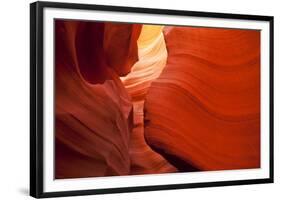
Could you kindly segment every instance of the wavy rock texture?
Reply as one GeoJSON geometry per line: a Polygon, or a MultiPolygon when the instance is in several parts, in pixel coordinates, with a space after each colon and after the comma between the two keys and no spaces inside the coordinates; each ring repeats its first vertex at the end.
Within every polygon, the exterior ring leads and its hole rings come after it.
{"type": "Polygon", "coordinates": [[[164,38],[162,31],[164,27],[163,26],[149,25],[143,25],[141,33],[137,43],[138,43],[138,47],[139,61],[135,63],[130,72],[126,77],[120,77],[130,95],[134,101],[140,101],[144,100],[145,96],[150,85],[153,80],[159,77],[159,76],[166,65],[167,57],[167,53],[166,46],[164,38]]]}
{"type": "Polygon", "coordinates": [[[146,97],[145,106],[145,139],[151,147],[160,153],[179,169],[183,171],[206,170],[218,170],[256,168],[260,166],[260,31],[205,28],[181,27],[166,27],[164,35],[168,52],[167,65],[159,77],[153,81],[146,97]]]}
{"type": "Polygon", "coordinates": [[[131,100],[122,83],[119,76],[126,74],[130,71],[130,67],[138,60],[137,43],[137,39],[141,29],[141,25],[130,25],[118,24],[69,21],[63,21],[57,20],[55,24],[56,28],[56,46],[55,63],[56,67],[55,116],[56,139],[55,178],[70,178],[95,176],[124,175],[130,174],[130,163],[129,148],[131,128],[133,124],[132,117],[132,105],[131,100]],[[124,48],[112,47],[114,42],[124,48]],[[115,41],[117,34],[119,39],[115,41]],[[120,60],[116,59],[117,54],[120,60]]]}
{"type": "Polygon", "coordinates": [[[55,25],[55,87],[55,178],[73,178],[164,173],[209,170],[218,170],[256,168],[260,166],[260,31],[183,27],[167,27],[151,25],[145,25],[56,20],[55,25]]]}
{"type": "Polygon", "coordinates": [[[126,76],[121,78],[126,88],[132,99],[134,114],[134,126],[131,137],[130,146],[131,170],[131,174],[142,174],[161,173],[174,172],[178,170],[168,162],[160,155],[151,149],[152,148],[146,144],[144,137],[143,107],[145,96],[150,85],[153,80],[159,77],[163,69],[166,65],[167,55],[166,47],[163,34],[162,32],[163,26],[147,25],[143,25],[141,33],[138,39],[138,45],[139,61],[135,63],[130,73],[126,76]]]}

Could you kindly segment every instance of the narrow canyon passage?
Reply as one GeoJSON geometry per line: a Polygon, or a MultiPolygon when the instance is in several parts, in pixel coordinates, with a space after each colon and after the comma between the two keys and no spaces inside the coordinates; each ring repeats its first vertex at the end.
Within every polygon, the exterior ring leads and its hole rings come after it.
{"type": "Polygon", "coordinates": [[[166,64],[167,56],[167,52],[164,37],[162,31],[164,27],[163,26],[147,25],[143,25],[142,30],[137,42],[139,59],[132,68],[130,73],[126,76],[120,78],[132,99],[134,118],[134,126],[131,137],[130,142],[131,173],[132,174],[147,174],[156,173],[175,172],[178,170],[169,163],[159,154],[152,150],[146,142],[144,136],[144,105],[145,97],[152,81],[158,78],[166,64]]]}
{"type": "Polygon", "coordinates": [[[180,172],[260,168],[260,30],[249,30],[179,26],[166,26],[70,20],[55,20],[55,179],[150,174],[180,172]]]}

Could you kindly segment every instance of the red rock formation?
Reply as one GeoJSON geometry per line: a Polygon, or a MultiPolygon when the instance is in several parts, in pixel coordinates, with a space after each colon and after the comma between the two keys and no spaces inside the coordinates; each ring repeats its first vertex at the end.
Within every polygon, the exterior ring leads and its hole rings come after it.
{"type": "Polygon", "coordinates": [[[55,77],[55,136],[56,140],[55,171],[55,178],[69,178],[97,176],[120,175],[130,174],[130,165],[129,146],[132,123],[132,105],[129,97],[119,77],[129,72],[131,66],[137,59],[136,41],[140,30],[140,25],[123,25],[119,24],[69,21],[56,20],[55,24],[56,28],[55,77]],[[116,48],[112,49],[112,44],[107,44],[110,43],[127,48],[116,48]],[[118,34],[119,41],[115,38],[114,34],[118,34]],[[121,60],[116,60],[115,55],[119,56],[121,60]],[[111,29],[114,33],[112,36],[111,29]]]}
{"type": "Polygon", "coordinates": [[[167,64],[159,78],[153,81],[148,91],[145,103],[145,134],[146,140],[151,147],[160,153],[179,169],[183,171],[204,170],[220,170],[250,168],[256,168],[260,166],[260,32],[252,30],[240,30],[188,27],[167,27],[165,31],[165,37],[168,54],[167,64]]]}
{"type": "Polygon", "coordinates": [[[75,21],[55,20],[55,122],[55,178],[75,178],[120,175],[151,174],[184,171],[254,168],[260,166],[260,31],[182,27],[165,27],[163,35],[161,26],[75,21]]]}

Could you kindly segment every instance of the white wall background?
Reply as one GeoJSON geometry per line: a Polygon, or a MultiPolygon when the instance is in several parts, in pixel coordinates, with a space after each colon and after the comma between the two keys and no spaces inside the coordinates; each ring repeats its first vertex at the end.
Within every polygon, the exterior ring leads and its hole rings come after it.
{"type": "MultiPolygon", "coordinates": [[[[17,200],[26,199],[32,199],[28,197],[29,177],[29,6],[30,0],[2,0],[0,8],[0,119],[0,199],[6,200],[13,199],[17,200]]],[[[84,3],[126,6],[147,7],[169,9],[177,9],[201,11],[222,12],[243,14],[274,15],[275,21],[275,98],[275,184],[269,184],[242,186],[234,186],[210,188],[192,189],[165,191],[147,192],[76,197],[68,197],[65,199],[74,199],[127,200],[158,199],[165,200],[171,199],[175,200],[188,199],[210,199],[223,200],[252,199],[259,200],[270,199],[272,200],[281,198],[281,159],[280,155],[281,149],[281,72],[281,62],[280,58],[281,46],[280,40],[281,30],[280,24],[281,20],[281,3],[277,0],[234,0],[230,1],[224,0],[193,0],[191,1],[183,0],[93,0],[80,0],[84,3]]],[[[57,0],[63,2],[67,0],[57,0]]],[[[76,2],[73,0],[69,0],[71,2],[76,2]]]]}

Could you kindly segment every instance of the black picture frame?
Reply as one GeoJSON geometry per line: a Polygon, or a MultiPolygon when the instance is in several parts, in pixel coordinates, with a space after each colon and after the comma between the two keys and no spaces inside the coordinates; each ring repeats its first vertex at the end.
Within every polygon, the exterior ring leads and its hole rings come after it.
{"type": "Polygon", "coordinates": [[[182,189],[189,188],[222,186],[267,183],[273,183],[273,168],[274,163],[273,150],[273,65],[273,48],[274,20],[273,16],[246,15],[236,14],[215,13],[211,12],[201,12],[177,10],[170,10],[146,8],[111,6],[69,3],[47,2],[37,2],[30,4],[30,195],[36,198],[85,195],[113,193],[132,192],[160,190],[182,189]],[[44,17],[43,12],[44,8],[59,8],[66,9],[111,11],[140,13],[159,14],[181,16],[186,16],[205,17],[247,20],[262,21],[266,21],[270,23],[270,64],[269,62],[270,70],[270,105],[268,105],[270,110],[270,141],[270,161],[269,165],[270,173],[270,177],[262,179],[240,180],[196,183],[180,184],[135,187],[117,188],[96,189],[86,190],[68,191],[58,192],[44,192],[43,187],[43,107],[44,103],[43,98],[43,58],[43,31],[44,17]]]}

